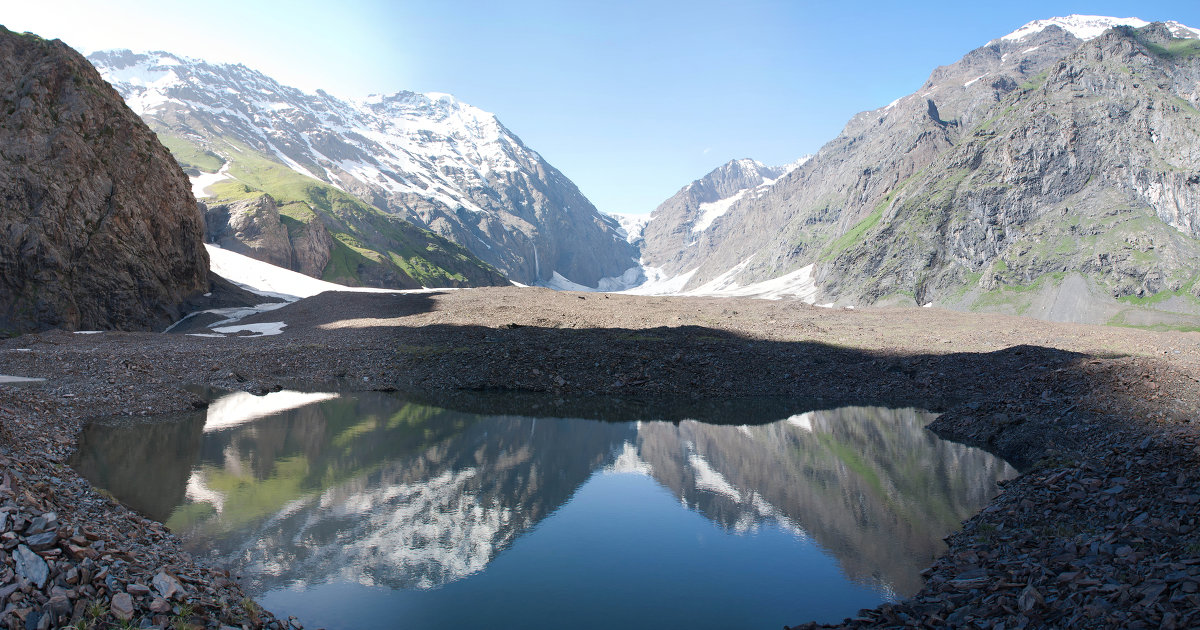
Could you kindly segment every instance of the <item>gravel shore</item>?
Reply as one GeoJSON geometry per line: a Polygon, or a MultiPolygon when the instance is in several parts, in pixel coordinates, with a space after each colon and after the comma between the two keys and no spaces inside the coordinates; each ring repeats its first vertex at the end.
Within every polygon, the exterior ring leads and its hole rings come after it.
{"type": "Polygon", "coordinates": [[[844,626],[993,627],[1190,627],[1200,624],[1200,453],[1200,333],[1153,332],[924,309],[829,310],[790,301],[618,296],[516,288],[494,288],[412,294],[326,293],[244,321],[286,323],[282,335],[214,338],[175,334],[47,332],[0,341],[0,374],[47,379],[43,382],[0,384],[0,627],[132,626],[299,627],[259,609],[220,568],[199,566],[163,526],[135,514],[96,491],[64,464],[85,421],[99,417],[161,414],[204,406],[189,385],[262,392],[285,388],[395,390],[470,410],[475,392],[524,392],[567,414],[580,399],[643,400],[667,396],[705,401],[744,395],[786,396],[814,410],[850,405],[919,406],[942,414],[931,428],[945,437],[984,447],[1025,472],[949,541],[951,549],[926,572],[927,587],[907,601],[862,612],[844,626]]]}

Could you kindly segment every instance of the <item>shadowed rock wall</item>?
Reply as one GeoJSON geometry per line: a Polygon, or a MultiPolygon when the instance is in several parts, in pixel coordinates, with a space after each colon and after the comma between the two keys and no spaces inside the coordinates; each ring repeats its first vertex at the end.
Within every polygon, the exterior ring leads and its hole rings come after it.
{"type": "Polygon", "coordinates": [[[0,26],[0,335],[54,328],[143,330],[163,328],[180,316],[180,302],[208,289],[208,258],[203,246],[203,219],[182,170],[152,132],[82,56],[58,40],[48,41],[29,34],[15,34],[0,26]]]}

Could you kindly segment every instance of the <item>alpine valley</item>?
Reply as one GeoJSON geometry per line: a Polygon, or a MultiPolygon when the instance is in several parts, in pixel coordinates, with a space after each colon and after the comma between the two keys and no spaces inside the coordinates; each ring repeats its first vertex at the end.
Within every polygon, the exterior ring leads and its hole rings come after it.
{"type": "Polygon", "coordinates": [[[350,103],[325,93],[305,94],[240,65],[216,65],[163,53],[99,52],[88,57],[174,153],[207,203],[208,240],[273,264],[344,284],[390,287],[487,285],[510,281],[574,290],[627,290],[633,293],[784,297],[831,305],[935,305],[958,310],[991,311],[1073,322],[1192,327],[1200,323],[1200,127],[1200,32],[1185,25],[1093,16],[1071,16],[1033,22],[935,70],[917,92],[851,119],[841,134],[814,154],[778,168],[747,159],[733,160],[690,184],[639,221],[600,213],[572,183],[489,114],[446,95],[404,92],[350,103]]]}
{"type": "MultiPolygon", "coordinates": [[[[1032,22],[934,70],[917,92],[852,118],[833,141],[783,166],[738,158],[693,181],[645,217],[601,213],[572,182],[488,113],[446,94],[404,92],[354,101],[292,88],[246,67],[122,49],[83,56],[64,42],[0,27],[0,629],[241,628],[248,630],[487,627],[674,628],[1200,628],[1200,31],[1174,22],[1072,15],[1032,22]]],[[[271,33],[321,54],[342,45],[370,81],[366,58],[393,63],[368,36],[347,47],[330,22],[377,20],[395,40],[437,38],[423,62],[463,49],[475,70],[527,95],[512,63],[547,79],[537,87],[562,95],[544,55],[510,54],[543,30],[618,71],[618,34],[670,42],[651,20],[588,23],[521,2],[503,3],[495,21],[451,7],[452,36],[407,22],[385,1],[336,11],[295,2],[271,33]]],[[[850,16],[838,27],[802,31],[828,49],[861,46],[864,60],[914,40],[889,19],[850,16]]],[[[677,88],[662,93],[689,105],[721,88],[741,106],[757,97],[681,46],[677,88]]],[[[46,15],[50,28],[69,23],[111,36],[144,29],[168,12],[148,2],[142,15],[76,2],[70,16],[46,15]]],[[[569,72],[644,113],[651,96],[629,72],[603,74],[568,62],[569,72]]],[[[732,43],[705,38],[706,52],[796,53],[790,27],[776,49],[756,29],[732,43]]],[[[902,10],[941,33],[955,27],[943,4],[906,3],[902,10]]],[[[235,35],[159,19],[156,33],[229,43],[235,35]]],[[[233,17],[209,4],[182,10],[241,21],[270,45],[252,2],[233,17]]],[[[732,12],[691,10],[685,18],[733,32],[732,12]]],[[[813,3],[746,3],[808,21],[813,3]]],[[[631,164],[635,129],[623,122],[610,132],[631,164]]],[[[558,98],[539,102],[582,119],[585,110],[558,98]]],[[[669,27],[700,33],[672,10],[669,27]]],[[[298,65],[295,49],[263,46],[298,65]]]]}

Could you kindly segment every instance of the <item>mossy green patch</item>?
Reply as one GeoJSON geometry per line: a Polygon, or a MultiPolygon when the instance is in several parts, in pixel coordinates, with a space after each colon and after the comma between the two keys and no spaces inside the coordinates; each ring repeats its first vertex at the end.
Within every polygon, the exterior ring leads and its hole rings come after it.
{"type": "Polygon", "coordinates": [[[996,289],[981,293],[970,307],[971,311],[986,311],[1010,309],[1020,316],[1026,313],[1032,304],[1032,294],[1042,289],[1048,282],[1061,283],[1067,274],[1060,272],[1053,272],[1042,275],[1027,283],[1019,283],[1007,284],[996,289]]]}
{"type": "Polygon", "coordinates": [[[1168,99],[1180,109],[1194,115],[1200,115],[1200,109],[1198,109],[1189,102],[1178,96],[1172,94],[1168,99]]]}
{"type": "Polygon", "coordinates": [[[883,209],[877,208],[865,218],[861,220],[827,246],[826,251],[822,256],[822,260],[827,260],[832,258],[863,241],[866,233],[882,219],[883,209]]]}
{"type": "Polygon", "coordinates": [[[1200,55],[1200,40],[1192,39],[1174,38],[1165,45],[1147,41],[1142,41],[1143,45],[1150,51],[1157,56],[1171,60],[1175,60],[1192,57],[1200,55]]]}
{"type": "Polygon", "coordinates": [[[1014,104],[1010,104],[998,113],[977,125],[971,135],[981,136],[986,140],[995,136],[996,132],[994,128],[995,124],[999,121],[1005,120],[1014,108],[1014,104]]]}
{"type": "Polygon", "coordinates": [[[317,218],[316,214],[307,203],[298,202],[288,203],[283,204],[278,207],[279,214],[303,223],[309,223],[317,218]]]}
{"type": "Polygon", "coordinates": [[[913,174],[900,182],[879,201],[868,216],[858,222],[847,231],[829,243],[823,248],[820,258],[823,261],[831,260],[847,250],[864,242],[866,234],[880,222],[884,213],[903,189],[921,176],[924,169],[913,174]]]}
{"type": "Polygon", "coordinates": [[[1194,277],[1177,290],[1171,291],[1161,291],[1153,294],[1142,296],[1131,295],[1118,298],[1118,301],[1129,304],[1140,306],[1149,306],[1163,303],[1173,298],[1183,298],[1200,305],[1200,298],[1198,298],[1191,292],[1200,277],[1194,277]]]}
{"type": "Polygon", "coordinates": [[[1163,322],[1152,324],[1135,324],[1128,321],[1126,312],[1122,311],[1115,315],[1106,322],[1106,325],[1160,332],[1200,332],[1200,325],[1189,323],[1167,323],[1163,322]]]}
{"type": "Polygon", "coordinates": [[[978,272],[967,272],[961,284],[956,287],[952,290],[944,301],[955,302],[961,301],[969,291],[977,286],[983,275],[978,272]]]}
{"type": "Polygon", "coordinates": [[[1036,90],[1042,87],[1048,79],[1050,71],[1047,69],[1040,72],[1032,77],[1027,81],[1019,86],[1019,89],[1024,92],[1028,92],[1036,90]]]}
{"type": "Polygon", "coordinates": [[[371,262],[363,256],[359,252],[348,246],[340,239],[335,237],[330,253],[330,258],[322,275],[322,279],[339,284],[356,285],[360,283],[361,271],[361,266],[371,262]]]}

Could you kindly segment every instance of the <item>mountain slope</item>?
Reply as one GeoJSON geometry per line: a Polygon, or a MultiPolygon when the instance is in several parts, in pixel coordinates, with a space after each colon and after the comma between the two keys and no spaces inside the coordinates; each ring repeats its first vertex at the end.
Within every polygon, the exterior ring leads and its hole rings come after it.
{"type": "MultiPolygon", "coordinates": [[[[812,267],[816,300],[849,304],[914,303],[1031,314],[1047,318],[1122,323],[1190,320],[1200,310],[1195,291],[1197,234],[1196,117],[1197,31],[1175,23],[1145,26],[1141,20],[1075,16],[1036,22],[973,51],[957,63],[936,69],[919,91],[878,110],[857,114],[814,158],[759,195],[738,201],[694,248],[689,289],[717,279],[745,285],[812,267]]],[[[664,256],[643,261],[650,267],[670,260],[664,256]]]]}
{"type": "Polygon", "coordinates": [[[209,290],[208,261],[203,245],[203,222],[183,173],[167,151],[82,56],[58,40],[48,41],[28,33],[19,35],[0,27],[0,200],[0,335],[51,328],[144,330],[162,328],[182,315],[181,302],[209,290]]]}
{"type": "Polygon", "coordinates": [[[529,285],[550,280],[555,271],[576,282],[595,286],[602,277],[619,275],[634,264],[635,250],[619,236],[615,220],[600,214],[567,178],[530,149],[488,113],[443,94],[400,93],[351,103],[322,92],[305,94],[240,65],[215,65],[162,53],[136,54],[125,50],[91,54],[90,59],[172,147],[181,160],[201,171],[214,172],[227,160],[238,166],[246,150],[364,201],[387,216],[401,217],[459,244],[512,279],[529,285]]]}
{"type": "Polygon", "coordinates": [[[1015,310],[1050,308],[1059,297],[1093,303],[1088,309],[1119,317],[1096,294],[1132,301],[1175,298],[1174,309],[1194,310],[1200,299],[1196,282],[1200,260],[1200,137],[1197,82],[1200,78],[1200,40],[1176,38],[1165,24],[1138,28],[1120,27],[1083,46],[1001,103],[1002,114],[976,125],[891,200],[877,224],[863,233],[864,241],[837,254],[829,268],[842,292],[876,299],[896,289],[911,291],[917,301],[936,300],[971,306],[1002,306],[1008,301],[1015,310]],[[1038,282],[1061,286],[1070,277],[1067,292],[1044,306],[1011,294],[1040,289],[1038,282]]]}

